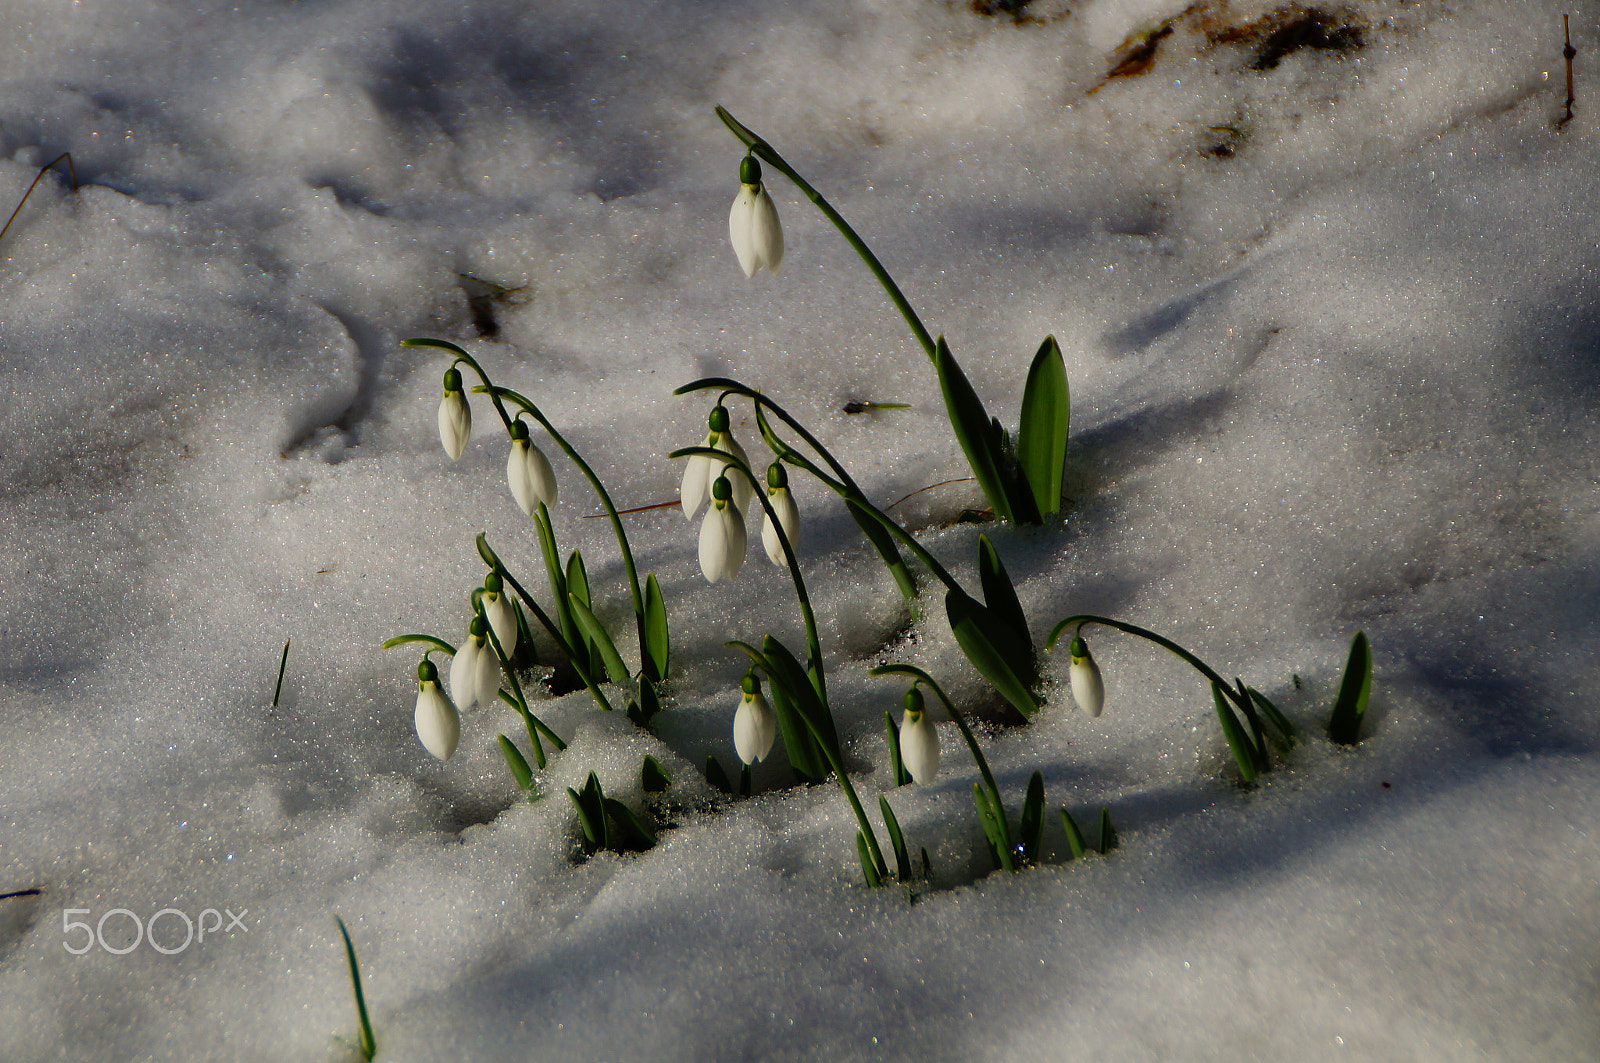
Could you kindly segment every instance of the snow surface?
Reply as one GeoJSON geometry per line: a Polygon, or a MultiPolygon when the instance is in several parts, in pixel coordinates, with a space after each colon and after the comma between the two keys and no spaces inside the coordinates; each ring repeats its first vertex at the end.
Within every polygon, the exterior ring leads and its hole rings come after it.
{"type": "MultiPolygon", "coordinates": [[[[334,915],[349,923],[386,1060],[1594,1059],[1597,1042],[1600,566],[1600,303],[1595,5],[1573,6],[1579,102],[1562,128],[1561,9],[1550,3],[1351,0],[1327,7],[1318,42],[1267,61],[1275,6],[1254,0],[1035,0],[1021,22],[948,0],[612,0],[606,4],[496,0],[9,0],[0,51],[0,202],[15,203],[43,163],[70,150],[82,188],[47,176],[0,246],[0,356],[11,396],[0,410],[0,894],[0,1027],[0,1059],[350,1060],[357,1026],[334,915]],[[627,518],[641,567],[660,576],[673,620],[674,706],[649,734],[574,692],[533,706],[571,745],[542,775],[543,802],[522,801],[494,744],[519,726],[509,709],[470,713],[454,760],[434,762],[410,731],[416,651],[378,648],[408,630],[460,640],[482,530],[531,587],[544,585],[534,537],[504,486],[505,443],[476,399],[477,438],[452,464],[433,427],[444,357],[397,343],[424,334],[466,343],[498,382],[534,396],[628,506],[673,500],[680,468],[664,455],[703,437],[708,398],[670,393],[700,375],[733,374],[790,407],[882,504],[964,472],[928,363],[859,261],[786,180],[771,179],[789,244],[781,275],[745,281],[725,240],[741,150],[711,113],[720,102],[765,136],[854,221],[1002,419],[1013,423],[1028,359],[1047,332],[1063,345],[1074,396],[1066,519],[1041,531],[990,526],[1038,638],[1067,613],[1099,612],[1156,629],[1273,696],[1312,736],[1254,793],[1238,789],[1205,687],[1174,658],[1119,635],[1091,637],[1109,689],[1103,718],[1075,713],[1055,655],[1049,707],[1026,726],[1005,725],[934,608],[915,624],[833,496],[797,478],[809,579],[855,785],[872,801],[888,774],[881,718],[904,684],[866,675],[881,660],[919,663],[989,723],[980,737],[1014,811],[1032,771],[1084,823],[1109,806],[1122,842],[1112,857],[1068,864],[1052,817],[1046,867],[989,875],[969,795],[976,772],[947,722],[941,777],[891,794],[912,846],[928,848],[935,877],[916,894],[860,886],[849,812],[836,787],[790,788],[779,757],[758,768],[754,799],[716,799],[697,772],[709,752],[729,766],[740,662],[725,639],[802,638],[786,577],[757,556],[726,586],[700,578],[693,525],[671,508],[627,518]],[[597,771],[608,793],[639,806],[645,753],[674,774],[672,826],[648,854],[572,860],[578,829],[563,790],[597,771]],[[64,923],[117,910],[242,913],[242,924],[180,951],[70,954],[64,923]],[[1320,738],[1350,636],[1369,634],[1377,662],[1368,739],[1349,751],[1320,738]],[[513,290],[474,317],[464,274],[513,290]],[[844,415],[849,400],[908,402],[910,410],[844,415]],[[269,704],[284,639],[293,638],[282,704],[269,704]]],[[[583,547],[604,616],[626,620],[626,591],[610,531],[571,465],[558,461],[561,543],[583,547]]],[[[968,483],[930,490],[895,510],[969,582],[979,525],[945,523],[982,499],[968,483]]],[[[132,939],[127,915],[103,924],[112,948],[132,939]]]]}

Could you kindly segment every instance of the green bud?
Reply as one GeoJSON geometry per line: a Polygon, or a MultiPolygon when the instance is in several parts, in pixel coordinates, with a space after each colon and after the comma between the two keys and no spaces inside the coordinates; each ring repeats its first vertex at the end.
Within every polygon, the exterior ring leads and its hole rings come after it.
{"type": "Polygon", "coordinates": [[[726,475],[719,475],[712,485],[712,497],[719,502],[725,502],[732,498],[732,486],[726,475]]]}
{"type": "Polygon", "coordinates": [[[787,471],[781,463],[775,461],[768,468],[766,478],[769,488],[775,491],[787,487],[787,471]]]}
{"type": "Polygon", "coordinates": [[[419,683],[438,682],[437,670],[435,666],[430,660],[424,657],[418,665],[417,672],[419,683]]]}
{"type": "Polygon", "coordinates": [[[739,175],[741,184],[760,185],[762,173],[760,163],[753,155],[748,154],[741,160],[739,175]]]}
{"type": "Polygon", "coordinates": [[[725,406],[718,404],[711,412],[708,418],[709,431],[716,433],[723,433],[729,430],[730,420],[728,411],[725,406]]]}
{"type": "Polygon", "coordinates": [[[480,615],[474,617],[469,626],[469,630],[470,634],[476,637],[487,637],[488,625],[485,619],[480,615]]]}
{"type": "Polygon", "coordinates": [[[509,430],[510,438],[514,441],[529,439],[529,432],[526,424],[519,418],[511,423],[509,430]]]}
{"type": "Polygon", "coordinates": [[[760,693],[760,680],[753,670],[746,673],[741,682],[741,690],[745,695],[754,696],[760,693]]]}
{"type": "Polygon", "coordinates": [[[924,699],[919,687],[914,685],[907,692],[903,700],[904,711],[911,717],[920,717],[924,710],[924,699]]]}
{"type": "Polygon", "coordinates": [[[458,392],[462,390],[462,381],[460,372],[453,366],[444,372],[443,381],[443,388],[446,393],[453,392],[458,392]]]}
{"type": "Polygon", "coordinates": [[[1086,659],[1090,658],[1090,653],[1086,643],[1080,634],[1074,636],[1074,638],[1070,646],[1070,657],[1077,659],[1086,659]]]}
{"type": "Polygon", "coordinates": [[[492,570],[485,576],[483,587],[485,592],[497,594],[502,592],[503,588],[503,580],[497,572],[492,570]]]}

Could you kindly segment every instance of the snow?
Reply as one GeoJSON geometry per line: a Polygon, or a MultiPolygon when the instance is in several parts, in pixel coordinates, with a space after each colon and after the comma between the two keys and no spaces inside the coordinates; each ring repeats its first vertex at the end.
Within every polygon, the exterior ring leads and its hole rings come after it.
{"type": "MultiPolygon", "coordinates": [[[[1595,1054],[1600,853],[1588,834],[1600,811],[1598,336],[1600,154],[1592,114],[1593,12],[1574,11],[1577,116],[1565,125],[1560,8],[1548,3],[1343,2],[1300,28],[1320,41],[1265,60],[1272,34],[1305,13],[1258,1],[1031,3],[1022,21],[952,2],[212,2],[15,0],[0,49],[0,203],[16,203],[43,164],[70,150],[81,186],[47,175],[0,244],[0,637],[0,1056],[7,1060],[351,1060],[357,1025],[335,914],[351,927],[383,1060],[1573,1059],[1595,1054]],[[754,798],[723,799],[699,775],[709,753],[730,769],[741,660],[726,640],[805,642],[788,579],[756,551],[729,584],[700,576],[694,524],[674,506],[626,517],[639,568],[660,578],[674,634],[673,703],[648,732],[577,693],[536,692],[533,710],[568,742],[524,801],[495,745],[522,725],[505,707],[466,713],[456,757],[435,762],[412,733],[417,648],[379,649],[406,631],[462,639],[482,531],[528,587],[547,595],[533,529],[505,488],[506,444],[480,395],[474,440],[457,463],[441,452],[434,420],[447,356],[398,341],[428,335],[463,343],[498,382],[533,397],[627,507],[674,501],[682,466],[665,455],[703,440],[710,396],[671,393],[701,375],[732,375],[780,402],[819,435],[880,505],[966,472],[925,357],[859,260],[791,184],[768,171],[787,241],[781,273],[744,279],[726,239],[741,150],[712,112],[719,102],[769,140],[856,225],[1001,419],[1013,425],[1029,358],[1047,333],[1061,341],[1074,397],[1064,519],[1040,530],[949,522],[983,500],[971,483],[922,492],[893,511],[970,587],[980,532],[1002,553],[1038,642],[1062,616],[1096,612],[1159,631],[1273,697],[1308,736],[1255,791],[1239,789],[1204,683],[1154,646],[1091,628],[1108,702],[1097,721],[1072,710],[1062,650],[1045,658],[1048,706],[1028,725],[1008,724],[931,604],[914,619],[835,497],[797,473],[802,553],[852,780],[870,806],[883,791],[934,873],[914,890],[861,886],[849,809],[837,786],[792,787],[780,754],[756,769],[754,798]],[[977,775],[952,723],[938,723],[944,766],[933,784],[889,790],[882,720],[905,686],[867,671],[890,660],[928,669],[971,714],[1014,817],[1033,771],[1047,783],[1046,863],[1016,875],[990,871],[970,794],[977,775]],[[596,772],[607,793],[641,809],[646,754],[674,776],[658,847],[574,860],[579,828],[565,792],[596,772]],[[1376,654],[1367,739],[1347,750],[1320,737],[1356,629],[1376,654]],[[1121,844],[1108,858],[1065,861],[1060,807],[1088,826],[1109,807],[1121,844]],[[165,908],[154,942],[175,950],[185,919],[239,922],[167,955],[132,933],[165,908]],[[292,639],[281,703],[271,704],[283,640],[292,639]],[[850,416],[849,400],[911,404],[850,416]]],[[[629,633],[627,588],[611,532],[577,471],[537,434],[561,481],[556,535],[585,553],[601,616],[629,633]]],[[[730,400],[736,433],[757,454],[750,408],[730,400]]]]}

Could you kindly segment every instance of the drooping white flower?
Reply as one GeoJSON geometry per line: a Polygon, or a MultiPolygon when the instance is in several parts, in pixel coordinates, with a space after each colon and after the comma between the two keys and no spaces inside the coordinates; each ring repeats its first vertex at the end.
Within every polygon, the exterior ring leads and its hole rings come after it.
{"type": "Polygon", "coordinates": [[[507,477],[510,490],[519,506],[530,517],[541,502],[548,507],[554,507],[557,497],[557,486],[552,467],[543,452],[531,442],[526,425],[520,419],[513,422],[511,428],[512,445],[507,464],[507,477]]]}
{"type": "Polygon", "coordinates": [[[441,442],[447,454],[454,460],[459,459],[470,439],[471,433],[471,410],[461,385],[460,372],[452,366],[443,376],[443,396],[438,411],[438,424],[441,442]]]}
{"type": "Polygon", "coordinates": [[[1100,717],[1104,702],[1104,687],[1101,674],[1083,638],[1078,633],[1071,642],[1069,676],[1073,698],[1078,707],[1091,718],[1100,717]]]}
{"type": "Polygon", "coordinates": [[[741,268],[747,277],[752,278],[759,269],[764,268],[775,274],[779,270],[784,252],[783,234],[776,207],[761,181],[760,165],[754,157],[747,155],[741,164],[740,173],[741,187],[730,212],[729,223],[730,238],[741,268]]]}
{"type": "MultiPolygon", "coordinates": [[[[730,463],[709,455],[696,454],[688,459],[680,489],[680,501],[686,517],[692,519],[709,496],[711,484],[728,468],[730,463]]],[[[719,450],[731,455],[748,468],[749,464],[745,451],[731,433],[729,415],[726,407],[718,404],[708,417],[709,432],[702,446],[719,450]]],[[[741,514],[746,513],[753,496],[753,488],[745,474],[736,470],[728,478],[734,491],[732,497],[741,514]]]]}
{"type": "Polygon", "coordinates": [[[731,497],[732,489],[727,476],[719,476],[712,485],[713,501],[702,522],[699,538],[699,560],[704,576],[713,583],[733,578],[743,562],[746,550],[746,538],[744,518],[731,497]]]}
{"type": "Polygon", "coordinates": [[[919,689],[913,686],[904,699],[904,713],[899,733],[899,741],[901,762],[917,784],[931,782],[939,770],[940,753],[936,729],[923,709],[923,697],[919,689]]]}
{"type": "Polygon", "coordinates": [[[469,711],[480,704],[486,706],[494,701],[499,690],[501,672],[499,662],[494,650],[487,642],[488,627],[481,617],[473,620],[467,637],[457,651],[451,668],[450,689],[458,708],[463,711],[469,711]]]}
{"type": "Polygon", "coordinates": [[[770,512],[764,512],[762,534],[762,542],[768,557],[776,566],[787,566],[787,561],[783,547],[772,521],[772,514],[776,514],[780,526],[792,549],[798,552],[798,536],[800,528],[798,508],[788,487],[786,471],[780,463],[775,462],[768,468],[768,502],[771,507],[770,512]]]}
{"type": "Polygon", "coordinates": [[[486,575],[480,600],[487,618],[508,659],[515,651],[518,637],[518,628],[516,614],[508,595],[504,592],[502,579],[498,573],[492,571],[486,575]]]}
{"type": "Polygon", "coordinates": [[[440,687],[435,666],[425,658],[418,668],[418,693],[414,713],[414,723],[420,742],[429,753],[442,761],[449,760],[458,745],[460,733],[459,714],[455,706],[440,687]]]}
{"type": "Polygon", "coordinates": [[[759,680],[753,672],[746,674],[741,684],[741,700],[734,716],[733,733],[736,751],[743,764],[751,765],[765,759],[774,745],[777,726],[776,716],[761,691],[759,680]]]}

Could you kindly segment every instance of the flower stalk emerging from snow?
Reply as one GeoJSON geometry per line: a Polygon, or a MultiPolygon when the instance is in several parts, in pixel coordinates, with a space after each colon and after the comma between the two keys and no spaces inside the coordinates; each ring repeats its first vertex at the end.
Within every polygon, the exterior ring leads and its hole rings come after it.
{"type": "Polygon", "coordinates": [[[743,515],[733,500],[733,488],[727,476],[719,475],[712,485],[712,502],[702,522],[699,537],[699,562],[704,576],[711,584],[732,579],[742,565],[746,551],[746,535],[743,515]]]}
{"type": "Polygon", "coordinates": [[[784,251],[783,233],[775,205],[762,183],[760,163],[748,153],[740,164],[741,188],[731,209],[729,221],[730,238],[741,268],[748,278],[752,278],[757,271],[764,268],[776,274],[781,264],[784,251]]]}
{"type": "Polygon", "coordinates": [[[904,713],[899,733],[900,753],[902,762],[914,781],[920,784],[931,782],[938,773],[940,754],[936,730],[924,711],[924,699],[917,686],[913,685],[906,693],[903,704],[904,713]]]}
{"type": "Polygon", "coordinates": [[[460,734],[459,711],[439,685],[436,667],[425,656],[418,666],[418,692],[414,713],[415,728],[420,742],[429,753],[441,761],[447,761],[453,754],[458,745],[460,734]]]}
{"type": "Polygon", "coordinates": [[[471,411],[462,387],[461,374],[452,365],[445,373],[443,379],[443,395],[438,410],[438,428],[443,448],[452,460],[458,460],[470,439],[471,433],[471,411]]]}
{"type": "Polygon", "coordinates": [[[741,699],[734,716],[733,735],[736,753],[745,765],[752,765],[765,759],[774,745],[777,728],[776,717],[762,692],[759,678],[753,670],[746,673],[741,683],[741,699]]]}

